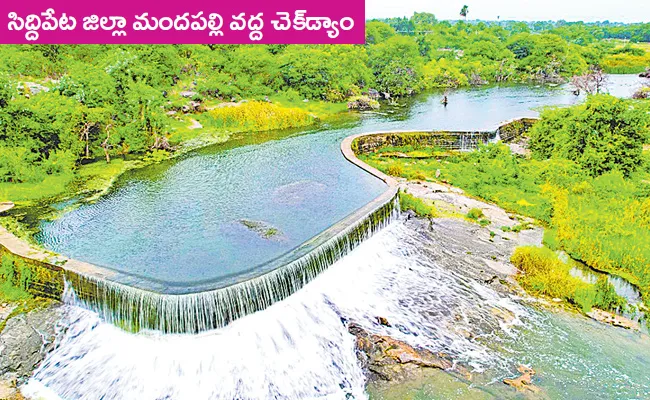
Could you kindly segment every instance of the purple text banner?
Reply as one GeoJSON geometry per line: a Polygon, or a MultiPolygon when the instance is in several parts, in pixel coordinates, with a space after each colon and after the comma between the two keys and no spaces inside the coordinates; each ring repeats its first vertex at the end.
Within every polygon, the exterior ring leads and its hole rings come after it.
{"type": "Polygon", "coordinates": [[[365,39],[365,5],[363,0],[302,1],[292,0],[274,0],[218,2],[189,2],[162,0],[116,0],[95,2],[89,1],[43,0],[19,1],[0,0],[0,44],[257,44],[363,44],[365,39]]]}

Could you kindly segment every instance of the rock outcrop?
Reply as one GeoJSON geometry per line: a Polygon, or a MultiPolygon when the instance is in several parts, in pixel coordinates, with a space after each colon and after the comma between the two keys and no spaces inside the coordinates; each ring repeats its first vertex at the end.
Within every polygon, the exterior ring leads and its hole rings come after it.
{"type": "Polygon", "coordinates": [[[524,392],[540,393],[540,388],[532,384],[532,378],[535,374],[535,372],[532,368],[522,365],[518,366],[518,370],[521,374],[519,377],[511,379],[504,379],[503,382],[508,385],[514,387],[517,391],[524,392]]]}
{"type": "Polygon", "coordinates": [[[628,318],[614,314],[609,312],[594,308],[586,314],[591,318],[602,323],[606,323],[614,326],[639,331],[640,327],[639,323],[632,320],[628,318]]]}
{"type": "Polygon", "coordinates": [[[446,370],[452,368],[452,363],[448,356],[438,353],[434,353],[428,350],[413,347],[406,343],[387,336],[372,334],[356,323],[349,323],[348,329],[356,338],[356,344],[357,354],[362,366],[367,372],[369,380],[379,380],[397,382],[414,378],[422,368],[434,368],[446,370]]]}
{"type": "Polygon", "coordinates": [[[0,334],[0,378],[7,380],[14,379],[21,383],[30,377],[33,371],[53,347],[58,323],[62,316],[62,311],[59,303],[52,303],[51,305],[9,318],[0,334]]]}
{"type": "Polygon", "coordinates": [[[17,388],[26,381],[32,374],[34,370],[43,360],[49,351],[53,350],[55,337],[58,333],[58,324],[62,317],[63,312],[60,303],[52,303],[44,307],[22,314],[11,316],[11,312],[17,305],[3,305],[0,309],[0,317],[4,323],[4,328],[0,333],[0,399],[23,400],[24,398],[17,388]]]}

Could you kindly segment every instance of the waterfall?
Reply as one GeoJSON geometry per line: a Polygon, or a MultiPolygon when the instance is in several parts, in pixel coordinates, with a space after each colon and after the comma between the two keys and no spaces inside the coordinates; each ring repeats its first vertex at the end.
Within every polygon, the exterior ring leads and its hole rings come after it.
{"type": "Polygon", "coordinates": [[[473,342],[454,328],[467,325],[499,327],[486,321],[494,307],[512,310],[523,318],[528,314],[520,306],[470,279],[457,275],[438,263],[443,260],[452,260],[441,247],[437,253],[427,233],[410,229],[404,221],[394,223],[357,247],[296,294],[257,313],[239,319],[223,328],[195,335],[173,335],[144,331],[134,334],[124,331],[105,321],[94,313],[77,307],[68,307],[66,328],[55,349],[38,368],[24,394],[36,398],[78,400],[128,400],[151,399],[187,400],[245,400],[366,399],[364,374],[355,352],[354,337],[348,333],[345,321],[354,321],[373,333],[388,335],[435,352],[441,351],[482,368],[501,364],[501,359],[482,344],[473,342]],[[376,316],[386,317],[393,326],[389,327],[377,323],[376,316]],[[43,396],[48,390],[59,396],[43,396]]]}
{"type": "Polygon", "coordinates": [[[66,271],[66,289],[63,300],[69,304],[78,305],[96,312],[103,319],[129,331],[155,330],[167,333],[196,333],[222,327],[237,319],[264,309],[294,293],[362,242],[399,216],[399,199],[393,195],[390,200],[342,230],[311,251],[289,263],[260,276],[226,287],[189,294],[163,294],[145,290],[71,271],[66,271]]]}

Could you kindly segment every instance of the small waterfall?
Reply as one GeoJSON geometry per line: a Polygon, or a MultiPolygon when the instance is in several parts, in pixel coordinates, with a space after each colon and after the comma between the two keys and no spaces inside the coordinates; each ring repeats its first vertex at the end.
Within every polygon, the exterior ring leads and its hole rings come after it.
{"type": "MultiPolygon", "coordinates": [[[[35,398],[78,400],[123,400],[156,399],[183,400],[245,400],[366,399],[364,374],[355,352],[354,337],[348,333],[345,321],[355,321],[373,333],[388,335],[435,352],[441,351],[482,369],[500,365],[501,359],[482,344],[474,342],[462,334],[461,328],[470,325],[499,329],[489,318],[494,307],[510,310],[525,319],[527,314],[518,304],[471,280],[450,271],[438,263],[449,258],[444,248],[436,249],[424,232],[414,231],[400,220],[362,243],[298,293],[259,312],[239,319],[223,328],[195,335],[171,335],[148,331],[132,334],[107,323],[94,312],[70,306],[65,330],[55,349],[39,367],[24,393],[35,398]],[[377,316],[387,317],[393,327],[379,325],[377,316]],[[44,396],[47,391],[59,396],[44,396]]],[[[491,343],[497,339],[490,334],[491,343]]]]}
{"type": "Polygon", "coordinates": [[[354,337],[347,331],[346,322],[353,321],[372,334],[385,335],[434,352],[443,352],[471,371],[472,380],[447,384],[434,378],[431,386],[422,380],[409,382],[388,398],[426,397],[451,399],[517,397],[515,390],[500,383],[503,379],[518,376],[516,366],[529,365],[539,372],[533,384],[543,387],[540,396],[565,399],[650,398],[650,338],[630,331],[603,325],[566,311],[544,311],[512,294],[496,291],[476,274],[486,266],[464,251],[469,246],[486,249],[494,245],[471,236],[454,236],[454,227],[464,222],[451,220],[432,228],[425,223],[404,220],[395,222],[353,250],[299,292],[261,311],[239,319],[225,327],[196,335],[172,335],[149,331],[132,334],[109,324],[90,311],[68,305],[56,345],[39,366],[22,393],[28,397],[51,400],[131,400],[154,399],[179,400],[247,400],[366,399],[364,370],[355,353],[354,337]],[[377,316],[385,317],[391,326],[379,324],[377,316]],[[464,390],[465,384],[484,393],[464,390]]]}
{"type": "Polygon", "coordinates": [[[395,196],[390,200],[300,258],[263,275],[223,288],[195,293],[176,295],[157,293],[73,272],[66,271],[66,292],[63,299],[69,304],[78,305],[96,312],[104,319],[128,331],[155,330],[167,333],[196,333],[222,327],[237,319],[264,309],[294,293],[362,242],[399,216],[399,199],[395,196]]]}

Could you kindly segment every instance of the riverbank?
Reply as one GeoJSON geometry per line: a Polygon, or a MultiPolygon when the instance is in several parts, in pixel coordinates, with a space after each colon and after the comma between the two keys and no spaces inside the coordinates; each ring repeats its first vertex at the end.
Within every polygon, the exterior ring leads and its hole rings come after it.
{"type": "MultiPolygon", "coordinates": [[[[435,211],[424,218],[409,210],[411,217],[406,224],[418,232],[422,243],[431,244],[432,252],[428,257],[449,273],[468,277],[478,285],[484,285],[506,297],[520,299],[527,307],[538,308],[571,320],[582,320],[590,318],[612,329],[626,328],[639,331],[638,324],[624,318],[614,321],[612,315],[596,310],[585,316],[578,307],[551,296],[532,297],[520,285],[520,272],[511,260],[517,249],[526,246],[541,248],[544,230],[530,218],[508,212],[493,204],[465,195],[462,190],[441,183],[400,180],[401,190],[428,205],[435,211]],[[472,210],[480,210],[486,223],[482,224],[466,216],[472,210]],[[511,229],[495,229],[496,226],[511,229]],[[516,229],[524,224],[525,229],[516,229]]],[[[544,388],[544,376],[546,367],[530,362],[525,368],[510,364],[511,378],[494,381],[498,374],[493,370],[475,371],[461,361],[443,357],[442,363],[431,361],[431,355],[425,350],[396,342],[390,351],[383,349],[381,342],[395,340],[389,336],[358,339],[359,349],[367,366],[368,390],[371,399],[382,400],[409,398],[413,396],[439,396],[445,392],[449,398],[540,398],[551,398],[544,388]],[[522,369],[534,371],[529,376],[517,372],[522,369]],[[368,347],[369,341],[377,344],[368,347]],[[538,376],[541,368],[542,379],[538,376]]],[[[464,336],[472,341],[497,336],[502,328],[515,333],[520,328],[517,314],[505,309],[479,310],[475,316],[459,315],[448,329],[464,336]]],[[[378,324],[390,326],[394,323],[378,315],[378,324]]],[[[408,301],[415,303],[422,301],[416,297],[408,301]]],[[[520,341],[526,341],[527,337],[521,336],[520,341]]]]}
{"type": "MultiPolygon", "coordinates": [[[[494,202],[509,211],[528,216],[548,228],[543,243],[554,250],[565,250],[572,258],[583,261],[592,268],[625,278],[638,287],[647,301],[649,291],[647,272],[644,266],[649,256],[644,244],[648,239],[646,224],[647,193],[650,174],[648,160],[650,155],[643,145],[643,126],[640,122],[640,138],[635,138],[633,157],[638,160],[639,167],[634,166],[626,173],[617,170],[596,172],[581,170],[582,166],[574,161],[557,157],[546,159],[530,156],[530,151],[517,152],[505,145],[492,144],[472,153],[447,154],[425,142],[378,147],[373,152],[359,155],[362,160],[387,173],[413,180],[449,183],[464,189],[472,196],[494,202]],[[636,232],[632,236],[625,232],[636,232]]],[[[602,97],[591,102],[605,104],[610,101],[617,106],[622,102],[602,97]]],[[[519,145],[524,151],[528,138],[519,145]]],[[[584,109],[588,105],[573,107],[584,109]]],[[[643,103],[633,103],[641,108],[643,103]]]]}

